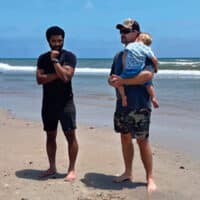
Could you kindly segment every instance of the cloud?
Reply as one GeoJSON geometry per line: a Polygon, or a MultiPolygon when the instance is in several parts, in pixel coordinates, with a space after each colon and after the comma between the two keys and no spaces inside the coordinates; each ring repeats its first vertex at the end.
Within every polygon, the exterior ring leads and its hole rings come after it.
{"type": "Polygon", "coordinates": [[[87,2],[86,2],[84,7],[86,8],[84,9],[93,9],[94,7],[93,3],[91,2],[93,1],[87,0],[87,2]]]}

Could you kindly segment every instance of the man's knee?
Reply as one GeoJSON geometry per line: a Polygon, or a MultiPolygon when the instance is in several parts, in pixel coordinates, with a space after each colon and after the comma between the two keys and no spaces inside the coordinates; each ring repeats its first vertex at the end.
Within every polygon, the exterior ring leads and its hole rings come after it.
{"type": "Polygon", "coordinates": [[[121,142],[124,143],[129,144],[127,143],[132,143],[132,134],[130,133],[125,134],[121,133],[121,142]]]}
{"type": "Polygon", "coordinates": [[[75,130],[68,130],[70,131],[65,131],[64,133],[68,142],[70,143],[74,143],[72,142],[76,141],[76,139],[75,130]]]}
{"type": "Polygon", "coordinates": [[[56,140],[57,132],[58,131],[49,131],[45,132],[47,133],[47,140],[51,141],[55,141],[56,140]]]}
{"type": "Polygon", "coordinates": [[[149,141],[148,138],[138,138],[137,140],[137,144],[140,146],[144,146],[148,145],[149,141]]]}

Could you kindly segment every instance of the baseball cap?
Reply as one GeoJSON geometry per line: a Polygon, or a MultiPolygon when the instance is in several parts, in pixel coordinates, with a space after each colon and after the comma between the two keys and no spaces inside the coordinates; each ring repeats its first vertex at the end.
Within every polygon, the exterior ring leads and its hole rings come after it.
{"type": "Polygon", "coordinates": [[[123,29],[128,29],[135,30],[139,32],[140,32],[140,27],[138,22],[130,18],[126,19],[122,24],[118,24],[117,23],[116,28],[120,30],[123,29]]]}

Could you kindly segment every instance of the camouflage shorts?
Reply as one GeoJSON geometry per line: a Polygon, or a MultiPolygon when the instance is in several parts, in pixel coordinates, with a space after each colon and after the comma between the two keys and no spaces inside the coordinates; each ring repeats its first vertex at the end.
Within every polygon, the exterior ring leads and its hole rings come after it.
{"type": "Polygon", "coordinates": [[[116,132],[119,132],[123,134],[130,133],[132,133],[133,138],[147,138],[149,135],[149,131],[150,121],[151,111],[148,109],[142,109],[138,110],[132,110],[128,112],[115,112],[114,117],[114,127],[116,132]]]}

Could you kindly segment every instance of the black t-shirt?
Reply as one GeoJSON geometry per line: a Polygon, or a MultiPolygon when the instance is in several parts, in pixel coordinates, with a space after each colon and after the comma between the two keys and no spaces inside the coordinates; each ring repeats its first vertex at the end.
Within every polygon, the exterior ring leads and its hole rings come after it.
{"type": "MultiPolygon", "coordinates": [[[[43,106],[46,105],[57,105],[64,106],[65,102],[68,100],[73,98],[72,85],[71,80],[67,82],[65,82],[60,79],[57,79],[53,81],[45,84],[43,84],[43,106]]],[[[39,69],[43,69],[45,74],[48,74],[55,73],[55,70],[52,62],[50,56],[50,51],[39,56],[37,63],[38,70],[39,69]]],[[[76,64],[76,56],[72,53],[68,51],[64,50],[62,50],[59,57],[58,58],[60,64],[63,65],[68,65],[74,68],[75,68],[76,64]]]]}

